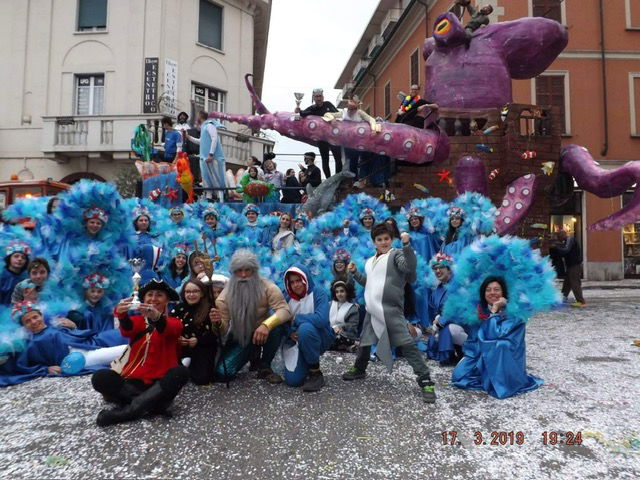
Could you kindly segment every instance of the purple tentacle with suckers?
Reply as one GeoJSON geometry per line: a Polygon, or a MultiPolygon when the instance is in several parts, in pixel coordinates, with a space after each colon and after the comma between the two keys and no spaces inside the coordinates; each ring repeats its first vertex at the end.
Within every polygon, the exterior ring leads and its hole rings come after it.
{"type": "Polygon", "coordinates": [[[534,174],[528,174],[518,178],[509,184],[496,218],[495,226],[496,230],[499,235],[505,235],[514,233],[519,222],[525,218],[534,201],[535,189],[537,178],[534,174]]]}
{"type": "Polygon", "coordinates": [[[211,112],[210,117],[226,120],[242,124],[256,130],[261,128],[276,130],[281,134],[293,139],[310,143],[321,141],[350,148],[382,155],[387,155],[396,159],[418,164],[427,163],[436,163],[446,160],[449,155],[449,141],[447,135],[439,130],[421,129],[401,124],[382,123],[380,133],[373,132],[367,122],[340,122],[330,123],[317,116],[309,116],[296,120],[296,115],[289,112],[277,112],[273,114],[252,115],[211,112]]]}
{"type": "MultiPolygon", "coordinates": [[[[573,144],[565,146],[561,149],[561,168],[572,175],[579,187],[602,198],[608,198],[621,195],[628,190],[633,188],[634,184],[640,183],[640,162],[635,161],[611,170],[606,170],[598,166],[586,148],[578,145],[573,144]]],[[[589,226],[588,230],[593,231],[609,230],[616,229],[635,222],[640,218],[640,191],[635,187],[631,200],[625,207],[613,214],[589,226]]]]}

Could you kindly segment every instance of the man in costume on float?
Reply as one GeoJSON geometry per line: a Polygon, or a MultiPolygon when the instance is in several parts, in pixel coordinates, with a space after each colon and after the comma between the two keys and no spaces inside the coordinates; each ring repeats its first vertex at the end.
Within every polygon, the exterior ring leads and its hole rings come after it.
{"type": "MultiPolygon", "coordinates": [[[[207,112],[201,110],[198,114],[198,122],[200,125],[201,134],[199,139],[190,136],[186,137],[191,141],[200,145],[200,165],[203,187],[206,188],[226,188],[225,169],[225,158],[222,149],[221,140],[218,133],[218,128],[225,128],[220,122],[214,119],[209,119],[207,112]]],[[[217,199],[222,202],[224,198],[224,191],[218,190],[212,193],[207,191],[204,195],[208,198],[212,198],[217,199]]]]}
{"type": "Polygon", "coordinates": [[[280,383],[283,379],[271,370],[271,364],[285,332],[285,323],[291,319],[291,312],[279,288],[271,281],[260,276],[258,259],[254,253],[247,249],[240,249],[233,254],[229,268],[231,272],[230,280],[216,301],[216,306],[220,313],[223,324],[229,325],[225,343],[217,369],[218,377],[231,380],[249,360],[253,358],[257,350],[262,349],[262,354],[259,360],[258,378],[265,379],[270,383],[280,383]]]}

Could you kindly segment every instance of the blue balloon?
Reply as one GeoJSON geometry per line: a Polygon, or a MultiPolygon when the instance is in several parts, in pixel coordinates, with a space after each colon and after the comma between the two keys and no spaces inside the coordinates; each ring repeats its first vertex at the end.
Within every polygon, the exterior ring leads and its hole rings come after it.
{"type": "Polygon", "coordinates": [[[61,363],[61,369],[63,373],[69,375],[73,375],[79,373],[84,368],[85,364],[85,358],[83,354],[79,352],[72,352],[63,359],[61,363]]]}

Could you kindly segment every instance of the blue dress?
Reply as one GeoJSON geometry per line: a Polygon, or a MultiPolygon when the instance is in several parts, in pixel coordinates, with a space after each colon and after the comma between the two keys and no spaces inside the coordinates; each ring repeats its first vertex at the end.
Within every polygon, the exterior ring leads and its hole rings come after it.
{"type": "Polygon", "coordinates": [[[28,277],[26,270],[18,274],[12,272],[5,267],[0,273],[0,305],[7,306],[11,306],[11,297],[14,289],[17,284],[28,277]]]}
{"type": "Polygon", "coordinates": [[[464,357],[453,370],[451,385],[461,388],[471,390],[482,390],[497,398],[506,398],[533,390],[543,384],[543,380],[527,373],[526,368],[526,348],[525,341],[526,323],[503,314],[497,313],[491,315],[479,325],[469,328],[465,328],[469,336],[463,347],[464,357]]]}
{"type": "MultiPolygon", "coordinates": [[[[39,332],[34,334],[23,351],[16,355],[9,358],[6,363],[0,366],[0,387],[22,383],[31,379],[43,376],[57,376],[48,373],[48,366],[59,366],[64,358],[69,354],[69,347],[73,347],[88,350],[103,347],[101,338],[103,334],[96,335],[90,330],[70,330],[65,328],[59,329],[48,327],[39,332]]],[[[82,369],[77,375],[86,374],[99,369],[104,369],[103,364],[82,369]]]]}
{"type": "MultiPolygon", "coordinates": [[[[439,332],[437,338],[434,336],[429,337],[427,345],[427,354],[430,359],[435,360],[441,363],[445,364],[450,361],[455,349],[452,337],[445,318],[441,318],[440,323],[444,326],[439,332]]],[[[429,318],[432,323],[437,315],[441,315],[447,296],[447,286],[440,283],[436,288],[431,291],[430,299],[428,304],[429,318]]]]}
{"type": "Polygon", "coordinates": [[[464,235],[456,236],[455,240],[447,244],[443,243],[442,248],[443,252],[451,256],[454,260],[458,258],[463,250],[475,240],[476,236],[472,234],[462,234],[464,235]]]}

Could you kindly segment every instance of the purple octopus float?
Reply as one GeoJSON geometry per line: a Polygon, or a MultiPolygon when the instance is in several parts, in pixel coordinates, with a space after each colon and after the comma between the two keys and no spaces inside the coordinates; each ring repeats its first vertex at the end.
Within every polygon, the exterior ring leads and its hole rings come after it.
{"type": "MultiPolygon", "coordinates": [[[[500,108],[512,102],[511,80],[532,78],[544,72],[568,44],[567,28],[557,22],[542,17],[528,17],[489,25],[474,31],[469,39],[462,23],[453,13],[448,12],[438,16],[434,23],[434,36],[425,40],[423,47],[425,63],[425,97],[442,108],[457,109],[473,109],[500,108]]],[[[300,118],[291,112],[271,112],[262,104],[250,82],[248,73],[245,78],[257,115],[211,113],[212,117],[240,123],[254,129],[273,129],[285,136],[314,145],[319,141],[388,156],[415,164],[433,164],[449,158],[449,141],[447,135],[435,125],[422,129],[403,124],[381,123],[381,132],[374,132],[368,123],[352,122],[329,123],[316,116],[300,118]]],[[[569,145],[561,150],[561,169],[573,176],[581,188],[601,197],[618,196],[640,180],[640,164],[631,162],[614,170],[601,170],[583,146],[569,145]]],[[[535,199],[536,175],[531,173],[517,179],[508,185],[496,219],[497,233],[502,235],[515,232],[517,225],[527,214],[535,199]]],[[[456,164],[455,180],[458,193],[472,191],[488,195],[485,166],[481,159],[472,155],[463,157],[456,164]]],[[[602,230],[619,228],[640,218],[640,197],[636,191],[631,202],[621,210],[591,226],[590,230],[602,230]]]]}

